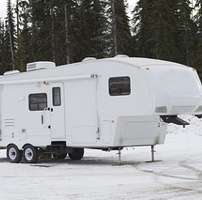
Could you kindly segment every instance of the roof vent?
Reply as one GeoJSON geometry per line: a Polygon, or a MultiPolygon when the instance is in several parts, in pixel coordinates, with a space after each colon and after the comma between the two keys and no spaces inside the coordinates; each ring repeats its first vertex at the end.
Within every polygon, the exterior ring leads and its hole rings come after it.
{"type": "Polygon", "coordinates": [[[87,61],[96,60],[96,58],[94,57],[87,57],[83,59],[82,62],[87,61]]]}
{"type": "Polygon", "coordinates": [[[114,57],[116,58],[128,58],[130,56],[127,55],[119,54],[114,57]]]}
{"type": "Polygon", "coordinates": [[[27,71],[30,71],[42,69],[48,69],[55,68],[56,66],[54,62],[40,61],[41,62],[37,62],[29,63],[27,65],[27,71]]]}
{"type": "Polygon", "coordinates": [[[8,71],[4,73],[4,76],[17,74],[21,72],[18,70],[11,70],[13,71],[8,71]]]}

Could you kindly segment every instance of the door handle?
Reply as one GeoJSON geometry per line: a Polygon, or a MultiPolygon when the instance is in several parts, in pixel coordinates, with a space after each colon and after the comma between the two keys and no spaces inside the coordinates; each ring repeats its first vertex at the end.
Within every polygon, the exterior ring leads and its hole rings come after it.
{"type": "Polygon", "coordinates": [[[41,121],[42,125],[44,123],[44,119],[42,114],[41,116],[41,121]]]}
{"type": "Polygon", "coordinates": [[[53,108],[48,107],[47,110],[53,112],[53,108]]]}

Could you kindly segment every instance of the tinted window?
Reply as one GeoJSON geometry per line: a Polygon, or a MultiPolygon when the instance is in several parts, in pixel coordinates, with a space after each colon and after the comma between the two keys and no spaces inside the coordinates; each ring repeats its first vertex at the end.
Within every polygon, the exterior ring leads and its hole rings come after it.
{"type": "Polygon", "coordinates": [[[61,104],[61,96],[60,87],[55,87],[52,89],[53,99],[53,105],[56,106],[60,106],[61,104]]]}
{"type": "Polygon", "coordinates": [[[32,111],[36,111],[45,110],[43,109],[47,108],[47,94],[43,93],[39,93],[37,94],[30,94],[29,97],[29,110],[32,111]]]}
{"type": "Polygon", "coordinates": [[[111,96],[128,95],[129,95],[131,91],[130,88],[130,78],[127,76],[123,76],[125,77],[113,77],[109,79],[109,93],[111,96]]]}

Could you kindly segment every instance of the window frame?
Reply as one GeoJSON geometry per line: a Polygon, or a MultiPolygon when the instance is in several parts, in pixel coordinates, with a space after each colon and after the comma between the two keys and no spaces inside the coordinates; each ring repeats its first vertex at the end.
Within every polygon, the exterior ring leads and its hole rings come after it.
{"type": "Polygon", "coordinates": [[[110,96],[127,96],[131,94],[131,80],[129,76],[118,76],[116,77],[110,77],[108,81],[108,87],[109,91],[108,91],[110,96]],[[113,89],[113,85],[117,86],[114,90],[115,91],[112,91],[113,89]],[[124,82],[124,79],[128,78],[127,79],[129,80],[125,81],[124,82]],[[123,79],[122,82],[120,79],[122,78],[123,79]],[[117,80],[115,81],[113,83],[113,80],[117,80]]]}
{"type": "Polygon", "coordinates": [[[42,111],[46,108],[48,107],[48,98],[46,93],[31,93],[30,95],[29,93],[28,100],[28,106],[30,111],[42,111]],[[37,100],[40,100],[40,98],[36,99],[38,98],[36,97],[41,95],[44,95],[44,99],[43,97],[42,101],[37,102],[37,100]],[[37,106],[37,108],[32,107],[33,104],[36,104],[37,106]],[[35,102],[34,103],[30,101],[34,101],[34,100],[30,98],[35,98],[35,102]],[[45,106],[42,106],[42,104],[45,104],[45,106]],[[44,101],[45,99],[45,103],[44,101]]]}
{"type": "Polygon", "coordinates": [[[53,87],[52,90],[52,100],[53,106],[61,106],[61,88],[59,87],[53,87]],[[58,90],[59,88],[59,94],[58,92],[59,96],[58,95],[59,99],[58,98],[59,101],[58,102],[60,103],[55,102],[58,101],[56,100],[57,96],[55,96],[55,92],[56,88],[58,90]]]}

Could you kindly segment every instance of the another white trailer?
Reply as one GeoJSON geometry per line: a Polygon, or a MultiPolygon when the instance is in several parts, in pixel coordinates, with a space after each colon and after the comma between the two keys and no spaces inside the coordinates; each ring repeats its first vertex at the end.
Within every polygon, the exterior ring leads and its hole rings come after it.
{"type": "Polygon", "coordinates": [[[0,79],[0,148],[7,148],[7,158],[12,162],[20,162],[22,158],[26,162],[37,162],[40,153],[51,154],[56,158],[64,159],[68,153],[71,159],[76,160],[82,159],[84,152],[84,148],[93,148],[105,150],[120,149],[124,147],[135,146],[152,146],[164,143],[167,124],[171,122],[181,125],[187,125],[188,123],[178,118],[178,115],[185,114],[202,114],[202,92],[201,84],[195,69],[175,63],[159,60],[143,58],[132,58],[120,55],[113,58],[99,59],[90,58],[86,59],[82,62],[73,64],[56,67],[54,63],[50,62],[37,62],[28,64],[26,72],[21,73],[17,71],[6,72],[0,79]]]}

